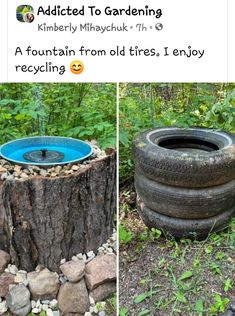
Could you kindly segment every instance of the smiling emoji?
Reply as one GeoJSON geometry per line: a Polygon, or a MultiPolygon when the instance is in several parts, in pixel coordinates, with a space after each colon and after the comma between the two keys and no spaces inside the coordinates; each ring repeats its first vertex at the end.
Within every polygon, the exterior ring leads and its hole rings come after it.
{"type": "Polygon", "coordinates": [[[84,69],[84,65],[81,61],[77,60],[74,60],[70,65],[70,69],[73,74],[80,74],[82,73],[84,69]]]}

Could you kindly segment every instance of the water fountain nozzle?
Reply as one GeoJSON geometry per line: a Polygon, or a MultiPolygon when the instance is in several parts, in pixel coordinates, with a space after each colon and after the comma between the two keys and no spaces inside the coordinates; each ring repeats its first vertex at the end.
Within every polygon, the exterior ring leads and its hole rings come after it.
{"type": "Polygon", "coordinates": [[[49,150],[44,148],[40,150],[42,154],[42,157],[45,158],[48,151],[49,150]]]}

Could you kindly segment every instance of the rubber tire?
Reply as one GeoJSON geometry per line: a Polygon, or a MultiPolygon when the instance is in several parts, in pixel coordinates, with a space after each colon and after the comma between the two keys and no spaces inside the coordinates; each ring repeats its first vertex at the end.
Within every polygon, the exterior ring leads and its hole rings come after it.
{"type": "Polygon", "coordinates": [[[230,219],[235,213],[235,208],[232,208],[216,216],[206,219],[191,220],[189,219],[179,219],[171,217],[166,216],[153,211],[145,206],[143,202],[138,199],[137,203],[138,211],[145,224],[150,228],[154,227],[159,229],[163,231],[167,234],[176,238],[176,239],[187,238],[197,240],[201,240],[206,239],[210,232],[218,231],[226,227],[230,219]]]}
{"type": "Polygon", "coordinates": [[[152,210],[164,215],[185,219],[198,219],[211,217],[232,208],[235,204],[235,179],[225,184],[208,188],[192,189],[181,188],[162,184],[151,180],[141,174],[137,173],[135,175],[135,185],[138,195],[145,205],[152,210]]]}
{"type": "Polygon", "coordinates": [[[175,186],[190,188],[208,187],[222,184],[230,181],[235,178],[235,139],[233,135],[227,133],[214,131],[209,129],[197,128],[182,129],[173,127],[150,130],[140,134],[133,143],[133,157],[137,172],[139,171],[146,176],[151,179],[158,182],[175,186]],[[170,137],[174,138],[179,137],[186,137],[184,136],[205,140],[217,144],[220,149],[215,151],[198,153],[192,152],[185,152],[174,150],[159,146],[157,143],[165,137],[170,137]]]}

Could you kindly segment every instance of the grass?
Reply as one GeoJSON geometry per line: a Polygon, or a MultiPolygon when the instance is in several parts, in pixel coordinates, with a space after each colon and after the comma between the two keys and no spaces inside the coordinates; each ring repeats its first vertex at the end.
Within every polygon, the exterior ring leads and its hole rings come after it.
{"type": "Polygon", "coordinates": [[[115,295],[110,298],[106,300],[105,308],[105,312],[107,316],[116,316],[117,304],[116,295],[115,295]]]}
{"type": "Polygon", "coordinates": [[[235,292],[234,278],[235,274],[235,218],[231,220],[227,229],[218,233],[212,233],[205,241],[201,242],[184,239],[177,241],[172,238],[168,238],[157,229],[148,230],[139,217],[133,201],[133,189],[121,192],[121,229],[120,266],[120,316],[141,316],[145,315],[160,316],[180,315],[185,316],[212,316],[219,315],[225,311],[230,301],[234,300],[235,292]]]}

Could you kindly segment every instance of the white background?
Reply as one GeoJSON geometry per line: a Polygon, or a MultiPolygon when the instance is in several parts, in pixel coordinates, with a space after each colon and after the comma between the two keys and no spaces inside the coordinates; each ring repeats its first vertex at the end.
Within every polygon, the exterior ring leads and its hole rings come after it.
{"type": "Polygon", "coordinates": [[[157,0],[139,1],[135,0],[103,1],[80,1],[76,0],[58,1],[28,0],[30,1],[9,0],[8,20],[9,36],[8,64],[5,56],[1,56],[1,81],[20,82],[134,82],[209,82],[234,81],[234,72],[235,66],[233,57],[235,52],[232,33],[234,29],[234,19],[235,5],[233,0],[229,0],[230,28],[229,66],[227,56],[227,4],[225,0],[157,0]],[[62,48],[68,46],[73,49],[78,49],[82,45],[91,49],[111,49],[117,46],[137,46],[143,48],[162,48],[166,46],[183,49],[189,47],[205,50],[205,55],[201,59],[181,57],[109,57],[82,57],[78,55],[74,57],[36,57],[30,58],[26,56],[14,56],[16,47],[21,46],[23,50],[29,45],[37,49],[49,49],[53,47],[62,48]],[[54,17],[38,16],[32,24],[21,23],[16,20],[16,7],[22,4],[28,4],[33,6],[36,12],[38,6],[56,5],[78,7],[82,6],[95,5],[100,8],[107,6],[119,8],[126,8],[130,3],[133,7],[142,8],[147,5],[152,8],[163,10],[163,15],[159,20],[154,17],[110,17],[103,15],[91,18],[88,14],[84,17],[54,17]],[[63,33],[37,32],[37,24],[45,22],[49,25],[54,23],[66,25],[71,22],[75,25],[82,23],[91,23],[99,25],[128,23],[129,24],[144,23],[148,25],[154,25],[158,22],[163,23],[164,29],[159,32],[154,30],[147,32],[139,32],[135,31],[123,33],[112,32],[101,34],[93,32],[63,33]],[[15,64],[44,64],[47,60],[59,65],[64,64],[67,69],[63,77],[55,73],[42,73],[38,76],[27,73],[15,73],[15,64]],[[75,59],[83,61],[85,68],[84,72],[79,75],[72,74],[69,69],[70,62],[75,59]],[[8,65],[8,78],[5,69],[8,65]]]}
{"type": "Polygon", "coordinates": [[[235,20],[234,16],[235,10],[235,1],[233,0],[228,0],[228,81],[231,82],[235,82],[235,20]]]}
{"type": "Polygon", "coordinates": [[[1,0],[1,9],[2,15],[0,21],[0,32],[1,38],[0,57],[0,82],[7,81],[7,0],[1,0]]]}

